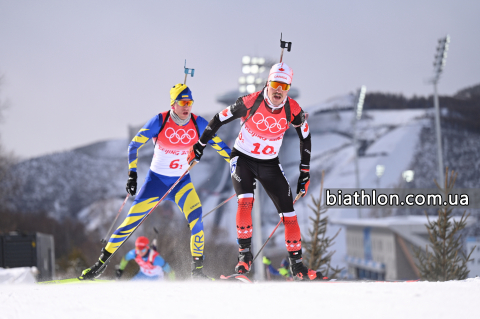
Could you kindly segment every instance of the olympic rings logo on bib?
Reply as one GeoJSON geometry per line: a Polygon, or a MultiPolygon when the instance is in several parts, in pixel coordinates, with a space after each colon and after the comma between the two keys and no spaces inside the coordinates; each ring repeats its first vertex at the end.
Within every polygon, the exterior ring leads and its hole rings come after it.
{"type": "Polygon", "coordinates": [[[287,124],[287,122],[285,118],[281,118],[277,123],[277,121],[274,117],[270,116],[269,116],[265,118],[263,114],[261,113],[255,113],[253,117],[252,118],[252,122],[257,125],[258,130],[262,131],[266,131],[267,130],[271,133],[278,133],[282,131],[286,128],[287,124]]]}
{"type": "Polygon", "coordinates": [[[170,143],[175,144],[179,143],[180,142],[183,144],[188,144],[196,137],[196,133],[194,129],[190,129],[187,131],[183,130],[185,129],[180,129],[176,131],[172,128],[170,127],[165,130],[165,137],[169,139],[170,143]]]}

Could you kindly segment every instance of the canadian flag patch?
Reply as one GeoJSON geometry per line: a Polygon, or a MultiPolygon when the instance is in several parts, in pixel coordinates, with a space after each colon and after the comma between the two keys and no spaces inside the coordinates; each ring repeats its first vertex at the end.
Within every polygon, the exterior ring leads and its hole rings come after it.
{"type": "Polygon", "coordinates": [[[302,126],[302,132],[303,138],[306,138],[309,134],[309,126],[307,122],[305,121],[302,126]]]}
{"type": "Polygon", "coordinates": [[[219,114],[220,121],[222,122],[228,119],[234,115],[231,112],[230,106],[229,106],[221,112],[219,114]]]}

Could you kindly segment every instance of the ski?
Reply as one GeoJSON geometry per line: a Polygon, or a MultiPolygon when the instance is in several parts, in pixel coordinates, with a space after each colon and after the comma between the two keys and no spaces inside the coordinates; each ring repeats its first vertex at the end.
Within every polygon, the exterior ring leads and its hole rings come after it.
{"type": "Polygon", "coordinates": [[[78,278],[67,278],[69,279],[53,280],[49,281],[45,281],[37,282],[37,284],[66,284],[85,283],[97,283],[112,282],[115,280],[92,279],[94,280],[81,280],[78,278]]]}
{"type": "Polygon", "coordinates": [[[234,280],[236,279],[246,283],[253,283],[246,275],[240,274],[234,274],[226,276],[222,275],[221,274],[220,279],[225,280],[234,280]]]}
{"type": "Polygon", "coordinates": [[[378,280],[358,279],[326,279],[328,280],[312,281],[313,282],[319,282],[332,284],[333,283],[413,283],[420,282],[420,280],[419,279],[411,280],[378,280]]]}

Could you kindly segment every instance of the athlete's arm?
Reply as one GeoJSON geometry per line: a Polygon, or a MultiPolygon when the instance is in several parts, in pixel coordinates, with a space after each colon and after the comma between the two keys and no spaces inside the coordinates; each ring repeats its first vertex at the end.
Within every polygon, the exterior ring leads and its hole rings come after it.
{"type": "MultiPolygon", "coordinates": [[[[230,156],[231,150],[218,136],[214,135],[213,138],[208,141],[209,144],[216,150],[218,154],[224,158],[227,162],[230,162],[230,156]]],[[[206,128],[209,123],[203,118],[199,116],[197,118],[197,123],[199,130],[201,134],[206,131],[205,130],[206,128]]]]}
{"type": "Polygon", "coordinates": [[[129,261],[135,258],[135,249],[131,250],[122,258],[122,259],[118,267],[118,269],[122,270],[123,271],[127,265],[129,261]]]}
{"type": "Polygon", "coordinates": [[[299,169],[300,169],[300,173],[297,185],[297,194],[302,193],[302,197],[307,194],[310,181],[310,172],[309,174],[311,151],[311,136],[305,114],[301,108],[300,108],[297,103],[297,107],[293,111],[294,118],[292,124],[296,129],[298,135],[300,139],[300,149],[301,159],[299,169]]]}
{"type": "Polygon", "coordinates": [[[144,146],[149,140],[157,135],[159,131],[162,124],[162,120],[161,115],[155,115],[151,120],[144,125],[132,140],[129,145],[128,149],[128,153],[129,171],[136,172],[137,168],[138,152],[140,148],[144,146]]]}
{"type": "Polygon", "coordinates": [[[243,97],[239,97],[234,104],[228,107],[222,111],[216,114],[209,123],[199,140],[202,145],[206,145],[210,141],[221,126],[230,122],[236,119],[243,117],[247,115],[248,110],[243,101],[243,97]]]}
{"type": "Polygon", "coordinates": [[[300,152],[301,158],[300,169],[309,169],[310,165],[311,151],[311,136],[308,124],[306,120],[304,111],[301,108],[300,111],[295,115],[293,119],[292,124],[295,128],[298,135],[300,139],[300,152]]]}
{"type": "Polygon", "coordinates": [[[171,270],[170,265],[159,255],[157,255],[154,260],[153,263],[154,266],[158,266],[162,267],[164,272],[167,273],[169,273],[171,270]]]}

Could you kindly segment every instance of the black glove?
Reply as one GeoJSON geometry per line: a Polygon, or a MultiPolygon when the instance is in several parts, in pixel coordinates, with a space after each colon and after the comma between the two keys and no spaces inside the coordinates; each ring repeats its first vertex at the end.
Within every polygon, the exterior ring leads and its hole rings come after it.
{"type": "Polygon", "coordinates": [[[116,279],[120,279],[123,274],[123,270],[118,268],[118,265],[115,272],[115,275],[116,279]]]}
{"type": "Polygon", "coordinates": [[[199,140],[190,148],[189,153],[187,158],[187,162],[191,165],[193,161],[200,161],[200,160],[203,155],[203,151],[205,147],[206,146],[201,145],[199,140]]]}
{"type": "Polygon", "coordinates": [[[129,177],[126,186],[126,190],[129,194],[133,196],[136,194],[137,184],[137,173],[134,171],[130,171],[129,173],[129,177]]]}
{"type": "Polygon", "coordinates": [[[306,195],[307,193],[310,181],[310,177],[309,170],[307,169],[301,169],[300,172],[300,174],[297,185],[297,194],[298,194],[302,191],[304,192],[302,196],[302,197],[306,195]]]}

